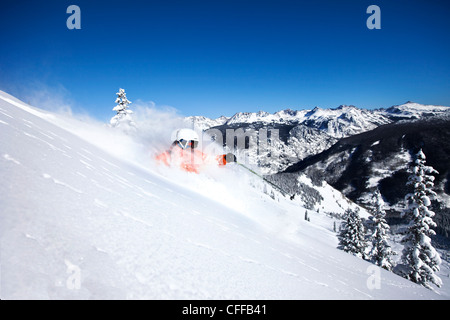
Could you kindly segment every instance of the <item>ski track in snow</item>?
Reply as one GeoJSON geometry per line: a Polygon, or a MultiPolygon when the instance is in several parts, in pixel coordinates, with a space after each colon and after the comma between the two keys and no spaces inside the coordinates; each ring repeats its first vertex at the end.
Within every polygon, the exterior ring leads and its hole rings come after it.
{"type": "Polygon", "coordinates": [[[195,246],[210,250],[214,250],[214,248],[207,244],[203,243],[196,242],[188,238],[185,240],[189,243],[194,245],[195,246]]]}
{"type": "Polygon", "coordinates": [[[21,163],[12,157],[8,154],[4,154],[3,157],[5,160],[10,161],[18,165],[22,164],[21,163]]]}
{"type": "Polygon", "coordinates": [[[53,181],[55,184],[63,186],[77,193],[81,194],[85,193],[84,192],[78,189],[73,187],[70,185],[59,180],[54,178],[48,174],[44,173],[43,176],[45,179],[49,179],[53,181]]]}
{"type": "Polygon", "coordinates": [[[109,206],[100,200],[96,198],[95,197],[94,204],[94,205],[100,208],[102,208],[107,209],[108,207],[109,206]]]}
{"type": "Polygon", "coordinates": [[[0,113],[12,119],[14,119],[11,115],[7,114],[3,109],[0,109],[0,113]]]}
{"type": "Polygon", "coordinates": [[[89,170],[94,171],[95,169],[95,167],[85,161],[81,159],[78,160],[89,170]]]}
{"type": "Polygon", "coordinates": [[[77,152],[77,154],[85,159],[85,160],[93,162],[92,161],[92,159],[91,159],[85,155],[79,152],[77,152]]]}
{"type": "Polygon", "coordinates": [[[61,152],[64,156],[70,157],[71,156],[67,155],[66,151],[59,148],[55,146],[51,143],[45,140],[27,132],[23,131],[23,134],[30,138],[38,140],[38,141],[43,143],[47,145],[53,150],[61,152]]]}
{"type": "Polygon", "coordinates": [[[132,220],[144,225],[148,227],[154,227],[152,226],[154,225],[149,222],[139,218],[135,217],[129,213],[122,211],[117,212],[124,217],[125,217],[132,220]]]}

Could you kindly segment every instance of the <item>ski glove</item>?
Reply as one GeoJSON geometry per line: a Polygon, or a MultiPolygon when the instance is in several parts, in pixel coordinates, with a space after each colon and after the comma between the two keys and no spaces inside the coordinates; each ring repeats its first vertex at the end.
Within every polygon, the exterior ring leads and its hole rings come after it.
{"type": "Polygon", "coordinates": [[[227,153],[225,156],[226,156],[226,161],[227,163],[232,162],[237,162],[237,159],[235,155],[231,153],[227,153]]]}

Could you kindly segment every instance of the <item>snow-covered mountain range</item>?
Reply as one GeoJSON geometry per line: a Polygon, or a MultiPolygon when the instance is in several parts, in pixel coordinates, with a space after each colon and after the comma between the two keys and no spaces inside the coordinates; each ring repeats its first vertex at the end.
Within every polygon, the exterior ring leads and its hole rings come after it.
{"type": "Polygon", "coordinates": [[[411,102],[384,109],[368,110],[355,107],[342,105],[334,109],[322,109],[317,107],[311,110],[283,110],[272,114],[262,111],[254,113],[240,112],[229,118],[223,117],[216,119],[210,119],[203,117],[186,117],[186,122],[202,130],[219,129],[225,137],[227,129],[236,129],[241,128],[245,131],[253,130],[257,136],[259,129],[264,128],[275,129],[279,131],[279,139],[271,140],[271,151],[275,152],[277,156],[272,156],[271,152],[267,153],[259,153],[251,150],[245,153],[249,162],[256,164],[267,174],[273,174],[282,171],[291,165],[297,162],[327,149],[343,138],[372,130],[380,126],[402,120],[411,120],[440,115],[450,114],[450,107],[423,105],[411,102]]]}
{"type": "Polygon", "coordinates": [[[0,180],[1,280],[0,295],[1,299],[449,299],[448,264],[439,271],[445,286],[435,291],[424,288],[370,263],[337,249],[337,238],[332,226],[340,220],[324,212],[340,212],[357,206],[326,183],[314,184],[305,176],[299,177],[297,182],[316,191],[321,201],[307,205],[301,196],[291,200],[283,196],[253,173],[236,164],[229,164],[225,168],[209,167],[200,175],[167,169],[153,161],[152,152],[140,145],[140,141],[100,124],[42,110],[28,105],[4,92],[0,92],[0,180]],[[303,219],[306,211],[311,221],[303,219]]]}
{"type": "Polygon", "coordinates": [[[373,128],[373,124],[379,125],[392,122],[396,119],[419,119],[425,116],[432,116],[441,114],[449,111],[449,107],[445,106],[424,105],[409,101],[403,104],[393,106],[387,109],[377,109],[371,110],[359,108],[352,106],[342,105],[334,109],[324,109],[316,107],[311,110],[294,110],[288,109],[279,111],[272,114],[264,111],[254,112],[241,112],[237,113],[231,117],[222,116],[216,119],[210,119],[203,116],[191,116],[187,118],[203,128],[210,128],[215,126],[224,125],[232,126],[238,124],[240,125],[245,124],[264,123],[267,125],[272,125],[276,123],[287,124],[314,123],[314,126],[323,129],[331,129],[331,132],[336,132],[336,136],[344,136],[348,134],[352,128],[373,128]],[[336,130],[332,130],[341,127],[342,131],[336,130]],[[346,123],[349,126],[341,126],[346,123]]]}

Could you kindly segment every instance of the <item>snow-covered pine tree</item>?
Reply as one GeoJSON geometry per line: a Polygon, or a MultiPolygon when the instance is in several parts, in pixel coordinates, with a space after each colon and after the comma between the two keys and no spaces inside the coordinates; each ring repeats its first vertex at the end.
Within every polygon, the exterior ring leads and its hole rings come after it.
{"type": "Polygon", "coordinates": [[[367,245],[365,238],[365,230],[363,222],[359,215],[358,210],[347,209],[344,215],[344,220],[341,226],[341,230],[338,236],[339,240],[339,248],[358,257],[365,259],[368,257],[365,252],[367,245]]]}
{"type": "Polygon", "coordinates": [[[391,257],[396,254],[392,250],[388,242],[389,238],[389,234],[390,228],[385,219],[386,213],[384,209],[384,202],[381,195],[379,190],[377,189],[373,196],[375,204],[375,210],[374,215],[370,217],[371,221],[373,225],[373,231],[371,235],[372,244],[372,248],[369,255],[370,255],[372,261],[377,265],[389,271],[391,271],[393,267],[393,262],[391,257]]]}
{"type": "Polygon", "coordinates": [[[402,259],[406,266],[406,270],[403,271],[403,275],[412,281],[431,289],[430,282],[439,287],[442,285],[442,281],[436,274],[441,263],[441,258],[431,243],[431,237],[436,234],[431,228],[436,227],[436,223],[432,219],[435,213],[427,208],[431,205],[431,200],[435,198],[436,193],[430,189],[434,186],[434,176],[431,174],[439,174],[436,170],[430,166],[425,166],[426,158],[421,149],[417,154],[415,164],[407,183],[413,187],[413,193],[407,194],[405,198],[407,206],[403,214],[410,218],[410,221],[405,238],[402,240],[405,244],[402,254],[402,259]]]}
{"type": "Polygon", "coordinates": [[[120,88],[118,93],[116,93],[117,97],[115,102],[117,105],[112,109],[118,113],[110,120],[110,125],[115,128],[118,127],[122,129],[126,132],[134,131],[136,130],[136,126],[132,118],[133,111],[129,110],[129,105],[132,102],[128,100],[124,89],[120,88]]]}

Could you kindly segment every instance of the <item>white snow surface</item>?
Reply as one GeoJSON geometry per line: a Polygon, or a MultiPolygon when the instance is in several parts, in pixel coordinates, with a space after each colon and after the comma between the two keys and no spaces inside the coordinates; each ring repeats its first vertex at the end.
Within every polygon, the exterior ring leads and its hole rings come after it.
{"type": "Polygon", "coordinates": [[[82,122],[75,118],[52,113],[31,107],[0,90],[0,165],[1,299],[296,299],[448,299],[450,295],[447,287],[433,291],[420,286],[337,249],[337,238],[332,230],[333,220],[322,213],[310,212],[311,222],[304,221],[304,209],[297,203],[281,197],[274,200],[254,187],[256,177],[239,167],[231,165],[224,168],[209,168],[199,175],[170,170],[156,165],[151,159],[151,152],[128,137],[119,137],[105,127],[82,122]]]}

